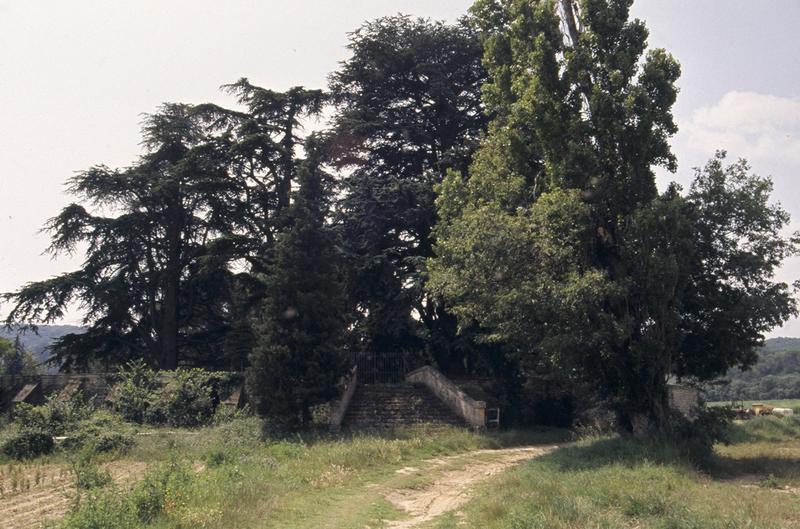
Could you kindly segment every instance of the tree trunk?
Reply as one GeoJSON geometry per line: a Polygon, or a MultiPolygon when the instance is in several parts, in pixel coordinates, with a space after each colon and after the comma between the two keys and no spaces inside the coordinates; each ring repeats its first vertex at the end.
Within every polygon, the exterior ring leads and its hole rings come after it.
{"type": "Polygon", "coordinates": [[[167,245],[167,259],[163,297],[161,311],[161,326],[160,333],[161,351],[160,368],[166,370],[173,370],[177,368],[178,354],[178,299],[180,275],[181,231],[180,208],[173,207],[167,212],[168,222],[166,227],[167,245]]]}

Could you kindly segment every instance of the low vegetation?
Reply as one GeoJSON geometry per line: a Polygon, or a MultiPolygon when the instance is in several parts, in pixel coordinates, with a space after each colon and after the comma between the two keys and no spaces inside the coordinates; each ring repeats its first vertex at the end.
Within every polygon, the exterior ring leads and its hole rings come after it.
{"type": "Polygon", "coordinates": [[[431,526],[437,529],[461,527],[486,529],[585,528],[777,528],[794,527],[800,519],[800,503],[797,498],[800,481],[800,420],[763,417],[732,427],[730,446],[718,445],[711,465],[699,470],[679,445],[658,441],[611,437],[585,439],[523,465],[482,487],[462,517],[448,516],[431,526]]]}
{"type": "Polygon", "coordinates": [[[142,439],[126,458],[149,461],[152,467],[140,482],[124,495],[114,486],[92,492],[55,527],[70,529],[153,527],[163,528],[200,527],[206,528],[287,527],[362,527],[377,520],[397,517],[398,513],[376,492],[365,486],[391,478],[395,470],[435,457],[478,449],[563,439],[565,432],[552,430],[522,434],[481,435],[456,429],[435,430],[419,429],[393,432],[392,438],[377,435],[331,438],[320,437],[262,441],[260,437],[260,422],[254,419],[238,419],[229,423],[197,432],[181,432],[176,435],[160,434],[142,439]],[[337,511],[335,522],[330,519],[330,511],[337,511]]]}
{"type": "MultiPolygon", "coordinates": [[[[52,401],[39,408],[22,409],[41,429],[66,427],[83,433],[71,442],[59,441],[53,452],[17,464],[0,455],[0,471],[9,508],[27,494],[40,494],[47,482],[70,483],[68,501],[48,524],[52,529],[185,528],[371,528],[405,516],[384,498],[388,489],[410,490],[427,487],[436,473],[397,474],[397,470],[410,467],[425,468],[425,461],[484,448],[560,443],[562,447],[487,481],[463,509],[464,516],[449,514],[430,522],[430,527],[521,528],[627,527],[656,528],[766,528],[789,527],[800,517],[800,506],[793,500],[800,489],[800,418],[761,417],[732,426],[726,433],[730,444],[715,444],[713,456],[705,459],[696,432],[685,432],[685,439],[643,439],[612,435],[578,438],[565,430],[480,434],[458,429],[408,429],[381,435],[332,436],[306,433],[283,438],[264,438],[263,422],[254,417],[236,416],[199,429],[136,425],[122,421],[116,413],[52,401]]],[[[14,424],[1,435],[15,439],[24,428],[14,424]]]]}

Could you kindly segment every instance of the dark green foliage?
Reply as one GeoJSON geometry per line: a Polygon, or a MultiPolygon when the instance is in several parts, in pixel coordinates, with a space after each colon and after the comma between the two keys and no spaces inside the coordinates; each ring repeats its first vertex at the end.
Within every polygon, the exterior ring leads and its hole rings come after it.
{"type": "Polygon", "coordinates": [[[55,397],[50,398],[43,405],[35,406],[25,403],[18,404],[14,410],[13,419],[18,429],[16,436],[9,439],[3,447],[3,452],[10,457],[18,459],[26,459],[49,453],[54,449],[53,436],[78,435],[81,423],[90,417],[94,409],[91,402],[84,399],[82,395],[78,394],[69,399],[61,400],[55,397]]]}
{"type": "Polygon", "coordinates": [[[683,302],[684,314],[681,329],[685,337],[680,352],[675,359],[675,371],[680,375],[696,376],[704,381],[723,375],[729,367],[749,367],[757,360],[756,348],[763,344],[765,334],[797,313],[797,304],[790,285],[775,280],[775,273],[783,260],[800,252],[800,233],[782,234],[790,223],[789,214],[778,205],[769,203],[773,188],[771,180],[751,173],[749,165],[743,159],[726,166],[724,152],[719,152],[702,170],[698,170],[687,196],[694,233],[695,254],[683,302]]]}
{"type": "Polygon", "coordinates": [[[34,375],[38,373],[38,364],[36,359],[24,346],[19,336],[16,336],[12,342],[4,338],[0,337],[0,374],[5,375],[34,375]]]}
{"type": "Polygon", "coordinates": [[[34,458],[52,452],[54,448],[54,442],[52,436],[41,431],[23,429],[17,434],[6,441],[3,445],[2,450],[5,455],[13,459],[21,460],[34,458]]]}
{"type": "Polygon", "coordinates": [[[88,417],[82,420],[70,429],[67,437],[60,446],[64,449],[70,451],[80,450],[87,453],[100,453],[113,452],[124,453],[135,444],[133,429],[116,415],[104,410],[97,410],[88,417]]]}
{"type": "Polygon", "coordinates": [[[143,130],[145,153],[133,166],[117,170],[97,165],[69,179],[69,190],[82,201],[68,206],[45,226],[52,237],[51,254],[71,253],[84,243],[87,255],[82,269],[28,285],[4,297],[14,304],[6,323],[47,323],[60,319],[70,301],[81,301],[86,308],[86,333],[72,333],[59,338],[51,349],[66,368],[87,368],[99,359],[107,366],[138,358],[162,369],[175,369],[179,363],[242,369],[253,335],[246,323],[259,286],[248,273],[258,264],[282,226],[297,165],[295,149],[303,145],[298,135],[300,119],[319,112],[324,97],[321,91],[295,88],[283,93],[258,88],[244,79],[226,87],[248,111],[232,111],[212,105],[167,104],[146,119],[143,130]],[[249,265],[245,273],[233,273],[231,262],[249,265]],[[111,217],[93,213],[87,207],[116,213],[111,217]]]}
{"type": "Polygon", "coordinates": [[[337,113],[334,122],[331,157],[337,166],[349,170],[344,180],[344,195],[337,205],[344,247],[348,253],[351,275],[349,296],[357,314],[352,340],[356,347],[372,351],[423,350],[427,345],[442,363],[463,364],[467,340],[455,336],[455,319],[445,311],[441,299],[422,290],[426,258],[430,257],[433,240],[431,231],[436,219],[434,187],[449,169],[465,172],[487,120],[482,110],[479,90],[487,75],[481,64],[481,45],[474,30],[464,21],[452,25],[399,15],[368,22],[351,34],[349,48],[352,54],[331,77],[331,90],[337,113]]]}
{"type": "Polygon", "coordinates": [[[667,140],[676,130],[671,111],[677,93],[678,63],[661,49],[645,53],[647,32],[640,20],[627,20],[631,1],[478,1],[472,9],[484,39],[485,61],[492,80],[484,88],[485,101],[496,116],[467,176],[452,171],[440,186],[437,255],[430,263],[430,290],[445,297],[465,327],[476,321],[485,328],[483,339],[503,344],[525,380],[544,370],[557,377],[588,381],[617,408],[624,426],[633,429],[670,429],[666,381],[673,375],[709,380],[732,366],[751,364],[765,333],[797,312],[788,286],[772,279],[778,264],[798,250],[799,236],[781,236],[789,216],[768,202],[772,183],[751,173],[743,161],[726,167],[721,152],[700,172],[685,197],[676,185],[657,195],[653,167],[676,168],[667,140]]]}
{"type": "Polygon", "coordinates": [[[291,425],[310,421],[310,406],[335,397],[335,386],[345,368],[341,351],[346,323],[343,277],[335,235],[325,221],[329,179],[319,166],[317,146],[307,145],[309,158],[300,171],[300,186],[288,215],[289,229],[279,236],[261,277],[266,295],[255,318],[256,344],[250,358],[250,367],[247,373],[248,395],[253,399],[257,413],[291,425]]]}
{"type": "Polygon", "coordinates": [[[162,413],[165,422],[174,426],[192,427],[208,423],[214,412],[213,389],[209,382],[208,373],[200,369],[189,369],[185,370],[177,370],[157,395],[157,407],[162,413]]]}
{"type": "Polygon", "coordinates": [[[231,390],[232,385],[236,382],[232,374],[212,372],[194,368],[186,369],[182,368],[172,372],[155,372],[142,362],[130,362],[118,372],[118,381],[113,387],[108,399],[113,409],[122,415],[126,420],[138,423],[161,424],[192,427],[206,424],[211,421],[221,397],[231,390]]]}
{"type": "Polygon", "coordinates": [[[75,427],[82,421],[90,417],[94,409],[93,403],[85,398],[79,393],[70,398],[61,400],[56,396],[49,398],[43,405],[35,406],[25,403],[21,403],[16,406],[13,413],[14,420],[22,430],[32,431],[45,433],[50,436],[62,436],[75,427]]]}
{"type": "Polygon", "coordinates": [[[131,361],[118,370],[119,381],[113,387],[108,399],[113,409],[119,413],[125,420],[141,424],[149,420],[157,404],[155,399],[157,390],[161,387],[157,373],[149,367],[142,361],[131,361]]]}
{"type": "Polygon", "coordinates": [[[714,445],[720,443],[729,444],[734,413],[729,408],[721,407],[702,407],[697,409],[697,416],[691,421],[682,416],[677,415],[672,418],[673,426],[672,435],[677,445],[682,447],[692,463],[701,466],[708,466],[712,464],[714,456],[714,445]]]}
{"type": "Polygon", "coordinates": [[[230,272],[218,263],[209,263],[209,244],[225,227],[227,212],[220,200],[235,191],[233,182],[227,178],[227,153],[222,142],[207,137],[202,119],[190,105],[168,104],[145,120],[143,143],[148,150],[133,166],[119,170],[97,165],[69,179],[69,190],[85,204],[117,213],[113,217],[92,213],[78,202],[68,206],[45,226],[53,238],[49,251],[53,256],[73,252],[82,244],[87,248],[83,268],[51,279],[25,285],[21,290],[5,297],[15,304],[7,322],[51,322],[61,318],[68,303],[78,299],[86,308],[86,333],[64,335],[52,346],[55,356],[69,365],[86,366],[95,358],[113,362],[139,357],[163,368],[176,368],[179,349],[203,348],[210,334],[221,332],[219,305],[225,299],[220,289],[229,280],[230,272]]]}

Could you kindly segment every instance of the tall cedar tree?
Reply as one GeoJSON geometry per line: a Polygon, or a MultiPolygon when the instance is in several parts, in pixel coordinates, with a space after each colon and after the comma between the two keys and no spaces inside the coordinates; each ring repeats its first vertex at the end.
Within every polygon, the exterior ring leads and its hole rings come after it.
{"type": "Polygon", "coordinates": [[[251,355],[247,378],[249,394],[254,400],[259,414],[293,427],[310,421],[310,406],[335,397],[335,386],[345,367],[342,349],[347,323],[341,257],[334,233],[326,221],[329,210],[330,178],[320,167],[319,147],[311,140],[307,143],[308,159],[302,163],[299,172],[299,189],[287,215],[288,230],[278,235],[261,278],[265,294],[255,320],[256,343],[251,355]]]}
{"type": "Polygon", "coordinates": [[[7,322],[47,323],[59,320],[74,299],[86,310],[84,322],[89,329],[83,334],[68,334],[58,339],[52,347],[55,357],[67,368],[86,367],[95,360],[117,362],[140,357],[161,368],[174,369],[180,360],[179,352],[202,351],[205,357],[214,356],[207,351],[224,326],[223,306],[230,272],[209,256],[208,244],[227,222],[222,201],[235,191],[226,173],[227,147],[224,139],[208,139],[203,122],[189,105],[169,104],[145,120],[143,145],[148,150],[135,165],[119,170],[97,165],[69,179],[69,191],[94,207],[97,213],[92,213],[79,203],[71,204],[45,226],[52,235],[52,243],[48,250],[53,256],[83,250],[86,256],[82,268],[47,280],[28,284],[18,291],[4,296],[15,303],[7,322]]]}
{"type": "Polygon", "coordinates": [[[432,228],[436,221],[434,189],[449,169],[465,172],[487,121],[480,100],[480,87],[487,77],[481,62],[482,48],[476,33],[465,21],[452,25],[404,16],[393,16],[369,22],[351,34],[349,48],[352,55],[331,78],[330,88],[335,106],[333,162],[348,171],[344,183],[344,198],[337,204],[344,247],[349,254],[352,273],[350,298],[358,313],[355,329],[357,347],[373,351],[422,350],[426,341],[445,358],[456,341],[455,320],[445,310],[440,298],[424,291],[425,260],[432,255],[432,228]]]}
{"type": "Polygon", "coordinates": [[[70,179],[69,190],[108,216],[93,214],[80,204],[71,204],[46,225],[54,239],[49,251],[54,255],[86,248],[86,258],[81,270],[29,285],[4,297],[16,304],[6,323],[46,323],[58,320],[73,299],[86,308],[87,333],[62,336],[53,347],[56,358],[67,368],[88,367],[95,359],[113,363],[141,357],[158,367],[172,369],[180,362],[220,368],[241,368],[254,339],[247,318],[262,285],[251,279],[284,223],[291,186],[297,174],[295,148],[302,145],[300,119],[319,113],[324,98],[321,91],[295,87],[284,93],[260,88],[243,79],[223,88],[236,97],[245,110],[231,110],[208,104],[197,106],[170,104],[146,119],[143,143],[148,152],[133,166],[116,170],[98,165],[70,179]],[[234,275],[232,262],[245,271],[234,275]]]}
{"type": "Polygon", "coordinates": [[[783,258],[796,250],[796,241],[780,238],[788,219],[782,209],[768,205],[769,181],[748,174],[742,163],[725,169],[719,156],[700,173],[686,198],[675,185],[659,197],[652,167],[676,168],[667,140],[677,130],[670,111],[677,94],[678,63],[661,49],[645,53],[647,32],[642,22],[627,20],[632,0],[479,0],[472,9],[484,37],[485,62],[492,78],[484,89],[484,101],[495,117],[466,179],[452,172],[441,186],[437,256],[431,263],[431,290],[445,297],[464,323],[476,320],[489,329],[485,339],[504,343],[528,374],[544,366],[571,376],[577,375],[596,384],[619,410],[623,423],[633,430],[669,429],[667,382],[672,374],[705,379],[719,375],[732,365],[748,365],[764,332],[796,311],[787,285],[773,282],[772,274],[783,258]]]}
{"type": "MultiPolygon", "coordinates": [[[[296,150],[303,147],[302,121],[319,115],[327,98],[322,91],[298,86],[279,92],[253,85],[248,79],[244,78],[221,88],[236,98],[241,109],[224,108],[211,104],[200,105],[196,111],[205,117],[210,132],[228,140],[228,177],[235,185],[235,192],[227,196],[224,203],[227,219],[226,230],[212,244],[212,252],[220,263],[235,263],[236,268],[245,270],[235,275],[230,287],[229,329],[224,336],[222,351],[225,364],[242,369],[255,340],[250,317],[264,294],[264,284],[255,277],[263,271],[262,264],[274,245],[276,236],[286,228],[292,185],[297,183],[299,165],[296,159],[296,150]]],[[[204,359],[204,365],[209,365],[209,359],[204,359]]]]}

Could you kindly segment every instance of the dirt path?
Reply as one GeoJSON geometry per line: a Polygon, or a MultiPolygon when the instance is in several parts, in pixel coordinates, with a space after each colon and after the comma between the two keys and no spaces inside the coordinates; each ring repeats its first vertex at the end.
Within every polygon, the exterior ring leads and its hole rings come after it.
{"type": "Polygon", "coordinates": [[[411,516],[403,520],[392,521],[387,524],[386,529],[410,529],[418,527],[445,513],[455,511],[470,499],[475,485],[486,479],[522,462],[542,455],[554,450],[557,446],[530,447],[496,450],[483,450],[424,462],[421,468],[409,467],[396,471],[400,474],[424,476],[429,473],[438,474],[432,483],[419,488],[408,488],[386,491],[383,496],[394,506],[411,516]]]}

